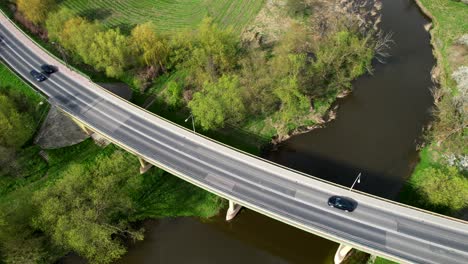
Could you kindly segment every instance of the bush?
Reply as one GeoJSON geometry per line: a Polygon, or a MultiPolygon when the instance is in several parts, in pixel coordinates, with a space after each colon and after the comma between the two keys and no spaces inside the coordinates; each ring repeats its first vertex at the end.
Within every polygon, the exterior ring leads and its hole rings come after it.
{"type": "Polygon", "coordinates": [[[36,193],[33,198],[33,203],[38,209],[38,214],[33,221],[34,226],[49,236],[56,245],[66,250],[72,250],[94,263],[110,263],[119,257],[127,251],[119,237],[126,236],[135,239],[142,240],[142,233],[133,231],[128,222],[130,215],[135,212],[135,205],[125,188],[129,179],[136,174],[136,170],[129,166],[126,156],[121,152],[114,152],[111,156],[98,158],[91,166],[81,165],[72,165],[62,173],[62,177],[52,185],[36,193]]]}
{"type": "Polygon", "coordinates": [[[468,205],[468,178],[464,176],[454,167],[443,167],[441,168],[429,167],[419,172],[418,178],[419,180],[416,187],[424,199],[423,203],[425,203],[429,206],[433,206],[445,208],[453,212],[462,209],[468,205]]]}
{"type": "Polygon", "coordinates": [[[12,98],[4,94],[0,93],[0,145],[4,147],[14,148],[15,149],[21,147],[26,141],[30,139],[36,128],[35,123],[30,113],[26,112],[20,112],[20,111],[14,101],[12,101],[12,98]]]}
{"type": "Polygon", "coordinates": [[[27,19],[35,24],[39,24],[45,21],[49,12],[54,8],[55,8],[56,4],[55,0],[17,0],[17,7],[20,12],[24,14],[27,19]]]}
{"type": "Polygon", "coordinates": [[[241,89],[238,77],[233,75],[224,75],[216,82],[206,82],[202,91],[195,93],[192,100],[189,105],[194,116],[196,123],[200,124],[202,128],[206,130],[224,127],[225,123],[234,124],[243,120],[245,113],[245,109],[241,93],[241,89]]]}

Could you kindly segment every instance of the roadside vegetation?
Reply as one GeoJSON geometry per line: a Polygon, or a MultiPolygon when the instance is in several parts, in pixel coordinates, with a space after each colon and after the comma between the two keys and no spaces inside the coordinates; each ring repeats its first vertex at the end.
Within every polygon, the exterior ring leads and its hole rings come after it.
{"type": "MultiPolygon", "coordinates": [[[[65,51],[63,55],[75,64],[89,65],[110,77],[129,83],[141,94],[154,98],[151,110],[162,115],[169,112],[187,116],[192,113],[198,129],[207,133],[232,127],[257,136],[264,144],[273,138],[277,142],[287,138],[291,132],[323,123],[330,108],[336,97],[351,90],[351,80],[371,70],[371,60],[382,45],[373,32],[362,32],[354,19],[337,14],[326,22],[327,31],[315,31],[314,27],[317,22],[306,13],[296,13],[298,3],[311,10],[315,1],[303,1],[289,0],[279,14],[292,17],[276,42],[266,44],[256,41],[242,41],[238,30],[231,26],[238,24],[228,19],[222,23],[216,15],[203,18],[195,28],[182,29],[169,33],[158,30],[159,23],[150,19],[131,28],[113,27],[94,17],[75,11],[75,4],[71,10],[63,3],[57,5],[48,0],[38,0],[50,11],[45,18],[30,7],[23,8],[19,0],[17,17],[25,17],[49,42],[58,43],[65,51]]],[[[233,7],[239,1],[230,1],[233,7]]],[[[220,1],[216,6],[229,1],[220,1]]]]}
{"type": "Polygon", "coordinates": [[[211,217],[224,205],[218,197],[211,194],[158,169],[153,169],[144,175],[139,175],[137,158],[128,153],[113,146],[102,149],[89,140],[74,146],[52,150],[43,150],[32,144],[32,139],[36,131],[48,109],[44,99],[0,63],[0,263],[52,263],[72,250],[93,263],[109,263],[117,259],[126,252],[126,243],[143,238],[143,230],[139,228],[138,221],[149,218],[187,216],[211,217]]]}

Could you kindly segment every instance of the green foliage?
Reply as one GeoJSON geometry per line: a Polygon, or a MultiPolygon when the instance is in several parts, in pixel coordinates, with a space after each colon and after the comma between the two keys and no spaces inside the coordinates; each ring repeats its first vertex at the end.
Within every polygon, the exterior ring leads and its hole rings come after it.
{"type": "Polygon", "coordinates": [[[69,50],[74,54],[78,55],[76,58],[81,60],[86,63],[94,66],[97,70],[101,70],[105,71],[106,75],[110,77],[118,77],[122,75],[124,68],[132,63],[128,37],[121,34],[119,29],[111,29],[105,30],[96,22],[90,22],[84,18],[80,17],[71,17],[70,11],[66,9],[62,9],[57,12],[52,14],[47,21],[46,25],[50,33],[53,40],[59,40],[62,46],[69,50]],[[60,26],[62,23],[63,27],[60,26]]]}
{"type": "Polygon", "coordinates": [[[48,36],[51,41],[63,41],[61,38],[64,26],[67,21],[75,17],[73,13],[70,9],[66,8],[62,8],[57,11],[58,12],[53,12],[49,14],[47,19],[46,22],[46,28],[48,32],[48,36]]]}
{"type": "Polygon", "coordinates": [[[22,200],[12,202],[12,206],[2,209],[3,215],[4,213],[3,225],[0,225],[0,254],[4,263],[13,264],[26,264],[49,263],[55,261],[55,260],[47,250],[48,242],[43,236],[35,235],[33,231],[30,227],[28,221],[33,213],[33,208],[29,202],[29,198],[22,200]]]}
{"type": "Polygon", "coordinates": [[[424,201],[432,206],[449,208],[454,212],[468,206],[468,178],[459,173],[456,167],[450,167],[438,168],[430,167],[420,171],[418,185],[416,188],[423,196],[424,201]]]}
{"type": "Polygon", "coordinates": [[[189,104],[189,106],[195,118],[195,122],[201,125],[202,128],[206,130],[223,127],[227,123],[234,124],[244,119],[245,109],[241,93],[241,88],[238,77],[234,75],[224,75],[216,82],[206,82],[202,90],[202,91],[195,93],[193,99],[189,104]]]}
{"type": "Polygon", "coordinates": [[[18,10],[25,15],[27,19],[35,24],[39,24],[45,21],[49,12],[56,7],[56,0],[17,0],[16,2],[18,10]]]}
{"type": "Polygon", "coordinates": [[[35,119],[39,119],[39,118],[42,113],[42,109],[34,109],[40,102],[44,100],[37,92],[24,82],[8,68],[2,63],[0,63],[0,91],[4,94],[6,94],[14,100],[16,105],[20,107],[21,111],[29,111],[33,114],[35,119]]]}
{"type": "Polygon", "coordinates": [[[131,215],[135,206],[123,188],[128,180],[135,174],[135,169],[128,166],[125,156],[120,152],[116,152],[108,157],[101,157],[95,164],[88,167],[81,165],[73,165],[63,172],[62,178],[49,187],[38,192],[34,195],[33,200],[39,211],[38,216],[34,218],[34,225],[52,238],[53,242],[65,249],[72,250],[78,253],[94,263],[109,263],[118,258],[127,251],[116,235],[127,235],[135,239],[142,239],[142,234],[131,229],[124,216],[131,215]]]}
{"type": "Polygon", "coordinates": [[[275,90],[274,93],[277,95],[281,102],[281,106],[280,110],[278,114],[283,124],[290,123],[295,118],[300,117],[306,113],[310,107],[310,103],[308,98],[300,92],[298,84],[297,79],[293,77],[290,77],[283,80],[275,90]]]}
{"type": "Polygon", "coordinates": [[[36,128],[33,121],[32,117],[29,113],[25,112],[19,112],[17,106],[11,100],[9,97],[0,93],[0,146],[14,148],[18,148],[22,146],[32,135],[36,128]]]}
{"type": "Polygon", "coordinates": [[[155,30],[151,22],[146,22],[148,23],[138,25],[132,30],[131,35],[131,44],[140,56],[143,63],[148,66],[152,66],[164,68],[165,63],[166,64],[169,53],[169,49],[168,44],[166,39],[158,35],[155,30]]]}
{"type": "Polygon", "coordinates": [[[268,63],[265,53],[255,50],[250,53],[240,61],[241,75],[240,79],[243,87],[245,88],[243,92],[244,93],[245,103],[248,113],[255,115],[265,115],[274,112],[277,103],[277,99],[273,92],[273,87],[274,79],[271,75],[270,65],[268,63]]]}
{"type": "Polygon", "coordinates": [[[440,158],[437,158],[438,154],[434,151],[432,146],[427,146],[420,152],[421,160],[417,166],[408,182],[404,187],[400,195],[400,200],[405,203],[443,214],[453,215],[459,210],[468,206],[468,178],[463,172],[454,167],[440,162],[440,158]]]}
{"type": "Polygon", "coordinates": [[[122,75],[125,67],[131,64],[128,38],[120,33],[120,29],[110,29],[108,30],[99,32],[95,35],[95,39],[90,46],[89,55],[90,64],[95,66],[99,70],[105,70],[107,76],[112,77],[118,77],[122,75]]]}
{"type": "Polygon", "coordinates": [[[434,28],[431,33],[435,36],[432,42],[438,54],[437,58],[441,71],[440,80],[444,90],[451,91],[455,88],[455,83],[451,77],[450,77],[455,69],[456,70],[451,54],[450,54],[453,43],[460,37],[468,32],[468,20],[465,18],[468,11],[468,5],[464,3],[455,1],[425,0],[420,0],[421,4],[434,16],[434,28]]]}
{"type": "Polygon", "coordinates": [[[171,107],[175,108],[181,105],[182,101],[182,97],[183,87],[177,83],[178,82],[172,80],[167,83],[166,88],[164,92],[165,98],[165,102],[171,107]]]}
{"type": "Polygon", "coordinates": [[[192,55],[192,51],[194,47],[195,40],[195,36],[194,32],[190,31],[184,31],[173,34],[169,41],[170,56],[169,59],[169,68],[175,68],[178,70],[184,70],[184,62],[188,61],[192,55]]]}
{"type": "Polygon", "coordinates": [[[182,66],[188,68],[194,78],[195,83],[199,85],[207,81],[213,82],[220,76],[229,72],[237,65],[238,43],[238,38],[233,32],[231,27],[225,30],[218,27],[218,25],[214,24],[212,19],[206,18],[199,26],[194,44],[191,48],[189,56],[182,66]]]}
{"type": "Polygon", "coordinates": [[[312,60],[306,55],[314,50],[312,48],[313,45],[310,34],[305,26],[296,23],[291,25],[287,32],[280,40],[278,44],[274,47],[273,54],[274,56],[270,62],[271,66],[271,71],[274,78],[279,80],[292,74],[293,74],[297,77],[304,78],[308,75],[305,73],[306,67],[310,67],[312,60]],[[300,55],[300,57],[295,58],[291,58],[292,55],[300,55]]]}
{"type": "Polygon", "coordinates": [[[466,157],[467,150],[466,143],[466,111],[463,111],[463,104],[457,100],[456,82],[451,78],[453,72],[464,61],[454,60],[459,54],[452,48],[455,41],[468,31],[468,22],[465,18],[468,9],[468,5],[454,1],[420,0],[420,2],[433,17],[434,27],[431,31],[433,36],[432,41],[437,59],[438,66],[440,70],[439,80],[441,87],[434,93],[436,101],[435,121],[427,136],[428,144],[420,153],[421,160],[401,194],[401,199],[405,202],[444,214],[456,215],[458,210],[467,206],[467,180],[466,171],[460,172],[449,164],[448,157],[466,157]]]}
{"type": "Polygon", "coordinates": [[[195,215],[203,217],[210,217],[216,215],[222,206],[222,199],[215,195],[197,187],[192,184],[178,178],[163,171],[159,170],[151,170],[144,175],[133,179],[133,185],[138,187],[133,189],[133,196],[137,203],[137,212],[135,218],[141,219],[167,217],[186,216],[191,216],[195,215]]]}
{"type": "Polygon", "coordinates": [[[313,97],[318,97],[325,96],[329,94],[336,94],[343,90],[350,89],[352,80],[370,70],[371,68],[371,60],[374,56],[374,52],[371,46],[371,40],[369,37],[363,38],[350,31],[340,31],[331,37],[326,41],[320,44],[316,51],[316,60],[312,67],[312,74],[314,78],[310,79],[311,85],[308,86],[307,93],[313,97]]]}
{"type": "Polygon", "coordinates": [[[392,261],[379,257],[378,256],[375,260],[374,264],[398,264],[400,263],[392,261]]]}
{"type": "Polygon", "coordinates": [[[100,25],[96,23],[92,23],[85,19],[80,17],[73,17],[65,22],[61,34],[56,34],[61,44],[65,49],[70,50],[73,55],[78,55],[77,59],[80,59],[86,63],[90,63],[93,62],[93,58],[91,57],[89,52],[97,34],[103,30],[100,25]]]}

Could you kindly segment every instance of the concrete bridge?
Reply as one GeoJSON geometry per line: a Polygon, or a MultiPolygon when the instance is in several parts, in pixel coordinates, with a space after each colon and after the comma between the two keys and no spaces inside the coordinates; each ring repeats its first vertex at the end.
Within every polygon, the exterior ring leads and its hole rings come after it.
{"type": "Polygon", "coordinates": [[[0,58],[47,97],[49,101],[71,117],[88,133],[98,133],[117,145],[139,157],[142,174],[155,165],[195,185],[229,200],[227,219],[232,219],[242,206],[258,212],[303,230],[337,242],[341,244],[335,259],[338,263],[352,247],[399,262],[422,263],[468,263],[468,223],[359,192],[351,192],[345,188],[247,154],[190,131],[119,98],[101,88],[76,71],[70,69],[37,45],[17,28],[4,15],[0,15],[0,58]],[[354,212],[348,213],[328,207],[327,200],[331,195],[341,195],[355,200],[359,204],[354,212]],[[56,65],[60,70],[44,82],[39,83],[31,78],[28,71],[39,68],[44,63],[56,65]]]}

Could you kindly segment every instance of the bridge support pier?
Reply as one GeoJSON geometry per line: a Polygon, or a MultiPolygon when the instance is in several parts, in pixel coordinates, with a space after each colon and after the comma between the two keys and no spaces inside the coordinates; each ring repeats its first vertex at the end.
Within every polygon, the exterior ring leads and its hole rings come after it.
{"type": "Polygon", "coordinates": [[[341,264],[348,254],[353,248],[349,246],[342,244],[341,243],[337,250],[335,254],[334,261],[335,264],[341,264]]]}
{"type": "Polygon", "coordinates": [[[147,162],[147,161],[140,157],[138,157],[141,167],[140,165],[140,174],[143,174],[147,172],[153,165],[147,162]]]}
{"type": "Polygon", "coordinates": [[[230,221],[231,220],[235,217],[242,207],[241,205],[237,204],[234,202],[230,200],[229,201],[229,207],[227,211],[226,217],[226,221],[230,221]]]}

